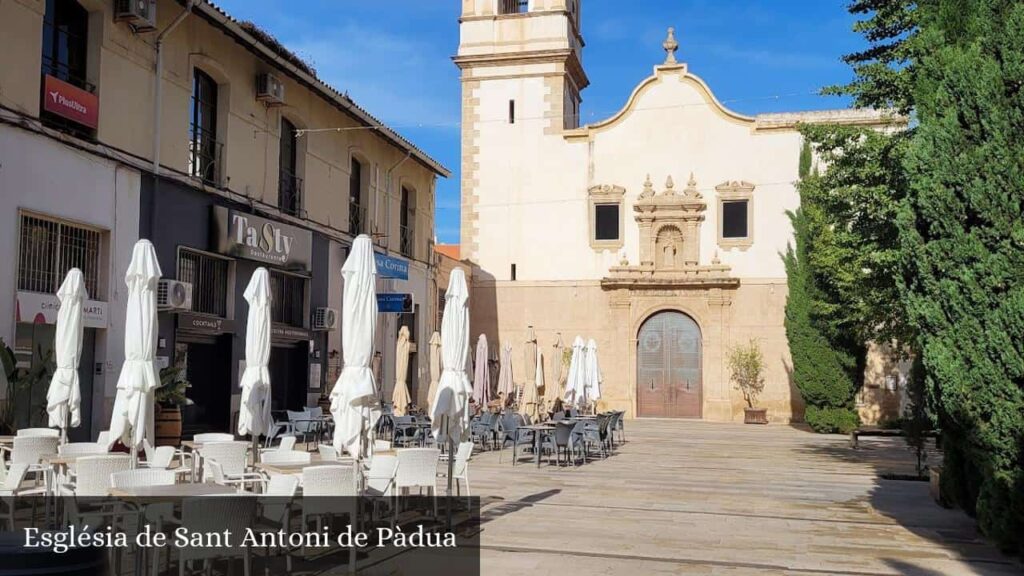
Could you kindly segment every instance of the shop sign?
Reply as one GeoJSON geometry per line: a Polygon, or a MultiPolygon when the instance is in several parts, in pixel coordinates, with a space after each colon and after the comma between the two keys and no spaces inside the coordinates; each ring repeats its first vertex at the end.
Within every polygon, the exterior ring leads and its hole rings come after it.
{"type": "Polygon", "coordinates": [[[375,262],[377,270],[378,278],[408,280],[409,268],[408,261],[381,253],[375,252],[375,262]]]}
{"type": "Polygon", "coordinates": [[[404,293],[377,293],[378,313],[393,313],[404,314],[413,312],[413,298],[412,294],[404,293]]]}
{"type": "Polygon", "coordinates": [[[214,316],[183,312],[178,314],[178,329],[192,333],[200,334],[219,335],[226,333],[233,333],[235,330],[234,321],[214,316]]]}
{"type": "Polygon", "coordinates": [[[281,340],[309,340],[311,337],[311,332],[305,328],[279,324],[273,324],[271,328],[271,337],[281,340]]]}
{"type": "MultiPolygon", "coordinates": [[[[55,324],[60,306],[60,299],[53,294],[19,291],[16,296],[16,322],[55,324]]],[[[108,327],[107,302],[87,300],[82,305],[84,327],[104,329],[108,327]]]]}
{"type": "Polygon", "coordinates": [[[213,237],[216,244],[215,250],[220,253],[270,264],[284,268],[309,271],[311,267],[312,235],[310,231],[247,213],[239,212],[225,207],[214,206],[213,237]]]}
{"type": "Polygon", "coordinates": [[[98,128],[98,97],[94,94],[70,84],[50,75],[45,75],[44,82],[43,109],[46,111],[93,129],[98,128]]]}

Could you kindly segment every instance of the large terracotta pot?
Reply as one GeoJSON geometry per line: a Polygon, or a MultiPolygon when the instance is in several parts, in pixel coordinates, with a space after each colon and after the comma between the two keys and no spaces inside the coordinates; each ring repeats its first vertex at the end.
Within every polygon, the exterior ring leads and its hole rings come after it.
{"type": "Polygon", "coordinates": [[[760,409],[746,408],[744,411],[744,424],[768,424],[767,411],[766,409],[760,409]]]}
{"type": "Polygon", "coordinates": [[[179,446],[181,442],[182,426],[182,417],[180,407],[173,405],[158,405],[155,412],[155,446],[179,446]]]}

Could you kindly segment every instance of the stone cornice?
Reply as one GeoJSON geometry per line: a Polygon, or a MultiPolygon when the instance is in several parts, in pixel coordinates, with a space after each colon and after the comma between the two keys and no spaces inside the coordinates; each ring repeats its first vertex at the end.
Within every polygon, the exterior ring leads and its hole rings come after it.
{"type": "Polygon", "coordinates": [[[509,66],[548,63],[564,64],[577,89],[582,90],[588,86],[590,82],[574,50],[564,48],[564,49],[470,55],[457,55],[452,57],[453,62],[462,70],[481,67],[509,66]]]}

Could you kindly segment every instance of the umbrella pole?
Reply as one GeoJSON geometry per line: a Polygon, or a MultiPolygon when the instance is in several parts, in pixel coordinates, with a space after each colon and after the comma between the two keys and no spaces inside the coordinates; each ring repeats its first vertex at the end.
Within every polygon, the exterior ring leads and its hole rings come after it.
{"type": "Polygon", "coordinates": [[[134,469],[138,468],[138,449],[137,445],[133,440],[130,450],[130,454],[131,468],[134,469]]]}

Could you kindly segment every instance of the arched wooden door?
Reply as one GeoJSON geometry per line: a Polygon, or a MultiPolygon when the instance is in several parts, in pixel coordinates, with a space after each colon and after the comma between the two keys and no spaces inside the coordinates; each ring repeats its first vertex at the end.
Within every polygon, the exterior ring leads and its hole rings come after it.
{"type": "Polygon", "coordinates": [[[637,403],[638,415],[642,417],[702,418],[702,339],[699,327],[692,318],[680,312],[666,311],[655,314],[646,320],[639,331],[637,347],[637,403]]]}

